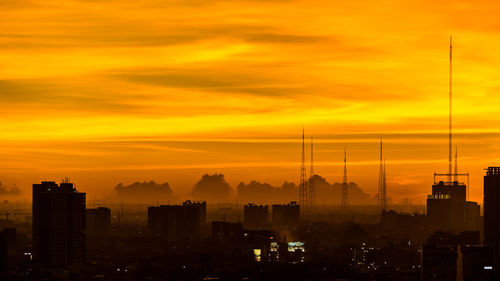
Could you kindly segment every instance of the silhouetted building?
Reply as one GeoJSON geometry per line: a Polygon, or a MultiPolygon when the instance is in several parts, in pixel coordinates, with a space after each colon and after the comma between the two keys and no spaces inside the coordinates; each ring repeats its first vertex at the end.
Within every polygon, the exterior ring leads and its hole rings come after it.
{"type": "Polygon", "coordinates": [[[10,271],[15,270],[16,264],[16,228],[4,228],[0,233],[0,271],[10,271]]]}
{"type": "Polygon", "coordinates": [[[478,231],[482,230],[481,229],[481,225],[480,206],[476,202],[468,201],[467,201],[465,206],[464,229],[478,231]]]}
{"type": "Polygon", "coordinates": [[[233,244],[240,243],[243,236],[243,229],[241,223],[237,223],[221,221],[213,221],[212,224],[212,235],[217,241],[221,245],[228,245],[233,244]]]}
{"type": "Polygon", "coordinates": [[[272,220],[273,224],[281,225],[285,225],[289,226],[298,224],[300,220],[300,206],[294,201],[290,202],[292,203],[286,204],[272,205],[272,220]]]}
{"type": "Polygon", "coordinates": [[[83,263],[86,243],[85,228],[85,193],[77,192],[72,183],[65,182],[58,185],[54,182],[49,182],[45,181],[40,184],[33,184],[33,200],[32,204],[33,212],[33,258],[35,262],[39,262],[43,267],[58,268],[64,268],[68,266],[75,266],[83,263]]]}
{"type": "Polygon", "coordinates": [[[427,197],[427,215],[428,223],[431,229],[443,231],[452,231],[475,230],[479,227],[478,222],[480,218],[478,210],[479,206],[474,202],[466,202],[466,185],[458,181],[448,182],[441,181],[432,185],[432,194],[427,197]]]}
{"type": "Polygon", "coordinates": [[[193,212],[197,214],[198,220],[198,224],[202,226],[207,223],[206,222],[206,202],[204,201],[194,201],[186,200],[183,204],[184,207],[193,210],[193,212]]]}
{"type": "Polygon", "coordinates": [[[268,206],[266,205],[262,205],[248,204],[244,206],[244,223],[246,227],[255,228],[260,228],[266,225],[268,217],[268,206]]]}
{"type": "Polygon", "coordinates": [[[111,209],[103,207],[99,207],[94,209],[86,209],[86,230],[88,236],[104,236],[109,234],[111,230],[111,209]]]}
{"type": "Polygon", "coordinates": [[[500,264],[500,167],[488,167],[484,179],[484,243],[493,247],[495,258],[495,264],[498,268],[500,264]]]}
{"type": "Polygon", "coordinates": [[[161,205],[157,207],[148,207],[148,226],[153,237],[164,237],[168,242],[181,241],[185,241],[199,238],[201,231],[201,226],[206,223],[206,202],[195,202],[187,201],[180,205],[161,205]]]}

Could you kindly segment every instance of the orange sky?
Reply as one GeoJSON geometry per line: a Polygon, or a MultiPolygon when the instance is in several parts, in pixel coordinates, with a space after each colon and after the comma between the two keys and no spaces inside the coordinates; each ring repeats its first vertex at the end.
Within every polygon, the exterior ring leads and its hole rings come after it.
{"type": "Polygon", "coordinates": [[[56,180],[69,175],[91,200],[108,196],[117,183],[150,180],[169,182],[177,195],[185,195],[204,172],[222,172],[233,187],[241,181],[259,180],[280,186],[283,181],[299,181],[301,127],[316,138],[316,172],[333,182],[342,180],[343,147],[347,145],[349,153],[349,179],[358,183],[367,193],[375,194],[378,180],[378,140],[382,136],[386,143],[388,194],[396,202],[407,196],[414,202],[423,202],[432,182],[432,172],[447,170],[448,36],[454,35],[454,125],[459,152],[459,171],[471,173],[471,199],[482,202],[482,169],[490,165],[500,165],[498,97],[500,60],[499,20],[500,4],[494,1],[288,1],[189,0],[137,1],[0,0],[0,180],[8,185],[16,184],[29,197],[31,184],[44,179],[56,180]]]}

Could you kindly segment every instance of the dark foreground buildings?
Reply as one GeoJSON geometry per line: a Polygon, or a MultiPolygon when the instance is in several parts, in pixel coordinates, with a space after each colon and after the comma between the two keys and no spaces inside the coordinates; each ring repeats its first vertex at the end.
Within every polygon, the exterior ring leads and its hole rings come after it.
{"type": "Polygon", "coordinates": [[[33,261],[46,268],[65,268],[69,266],[76,266],[81,265],[84,261],[85,246],[86,241],[85,230],[85,208],[86,204],[85,193],[78,192],[72,183],[64,182],[59,185],[54,182],[45,181],[40,184],[33,184],[33,199],[32,203],[33,219],[33,247],[32,251],[33,255],[33,261]]]}
{"type": "Polygon", "coordinates": [[[206,222],[206,202],[197,202],[187,201],[180,205],[161,205],[157,207],[148,207],[148,225],[152,236],[164,238],[167,242],[184,241],[189,241],[200,237],[202,227],[206,222]]]}
{"type": "Polygon", "coordinates": [[[0,233],[0,272],[5,271],[10,271],[15,270],[16,264],[16,228],[4,228],[0,233]]]}
{"type": "Polygon", "coordinates": [[[495,280],[495,273],[493,265],[493,252],[491,247],[480,245],[480,233],[476,231],[466,231],[456,234],[457,233],[438,232],[432,235],[423,246],[422,253],[422,279],[425,281],[450,281],[461,280],[466,281],[495,280]]]}

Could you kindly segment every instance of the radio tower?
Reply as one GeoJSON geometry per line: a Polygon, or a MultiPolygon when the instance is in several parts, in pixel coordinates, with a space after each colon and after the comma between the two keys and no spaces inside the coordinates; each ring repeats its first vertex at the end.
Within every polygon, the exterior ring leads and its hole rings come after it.
{"type": "Polygon", "coordinates": [[[387,197],[386,180],[386,164],[385,159],[384,157],[383,170],[383,190],[382,194],[383,198],[383,206],[382,210],[385,210],[387,206],[387,197]]]}
{"type": "Polygon", "coordinates": [[[455,153],[455,168],[454,177],[454,181],[458,181],[458,146],[456,146],[455,153]]]}
{"type": "Polygon", "coordinates": [[[385,210],[386,204],[385,199],[386,199],[384,183],[384,173],[383,152],[383,145],[382,140],[381,138],[380,145],[380,160],[379,175],[379,179],[378,198],[378,203],[379,207],[381,210],[385,210]]]}
{"type": "Polygon", "coordinates": [[[313,157],[313,137],[311,137],[311,161],[310,174],[310,178],[308,183],[309,185],[308,187],[309,207],[314,208],[315,206],[315,183],[313,178],[314,174],[313,157]]]}
{"type": "Polygon", "coordinates": [[[449,62],[449,164],[448,177],[448,181],[451,182],[452,178],[452,38],[450,35],[450,41],[449,62]]]}
{"type": "Polygon", "coordinates": [[[307,189],[306,176],[305,155],[305,144],[304,133],[304,129],[303,127],[302,142],[302,150],[301,171],[300,181],[299,192],[299,204],[304,207],[308,206],[307,205],[307,189]]]}
{"type": "Polygon", "coordinates": [[[342,194],[342,198],[341,207],[346,209],[347,207],[348,209],[348,190],[347,173],[346,148],[344,150],[344,172],[343,179],[342,194]]]}

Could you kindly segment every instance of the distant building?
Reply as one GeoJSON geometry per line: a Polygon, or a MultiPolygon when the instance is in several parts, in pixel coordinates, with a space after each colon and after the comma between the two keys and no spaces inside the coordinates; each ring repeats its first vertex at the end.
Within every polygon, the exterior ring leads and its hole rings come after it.
{"type": "Polygon", "coordinates": [[[88,236],[104,236],[109,234],[111,230],[111,209],[103,207],[99,207],[94,209],[86,209],[86,230],[88,236]]]}
{"type": "Polygon", "coordinates": [[[77,192],[72,183],[64,182],[59,185],[54,182],[45,181],[40,184],[33,184],[33,200],[32,204],[33,212],[33,261],[40,263],[43,267],[54,268],[65,268],[69,266],[75,266],[83,264],[86,245],[85,226],[85,193],[77,192]]]}
{"type": "Polygon", "coordinates": [[[232,245],[241,243],[241,240],[243,236],[243,231],[242,224],[238,223],[222,221],[213,221],[212,224],[212,235],[220,245],[232,245]]]}
{"type": "Polygon", "coordinates": [[[0,271],[10,271],[15,270],[16,264],[16,257],[17,259],[16,250],[17,250],[16,245],[16,228],[4,228],[0,233],[0,271]]]}
{"type": "Polygon", "coordinates": [[[498,268],[500,264],[500,167],[488,167],[486,174],[484,177],[484,243],[493,247],[495,258],[495,264],[498,268]]]}
{"type": "Polygon", "coordinates": [[[285,225],[289,226],[298,224],[300,220],[300,206],[294,201],[290,202],[292,203],[286,204],[272,205],[272,220],[273,224],[280,225],[285,225]]]}
{"type": "Polygon", "coordinates": [[[206,202],[195,202],[187,201],[180,205],[161,205],[157,207],[148,207],[148,224],[152,237],[164,237],[168,242],[181,241],[186,241],[199,238],[201,232],[201,228],[206,222],[206,202]]]}
{"type": "Polygon", "coordinates": [[[246,227],[255,228],[261,228],[267,224],[268,216],[268,206],[266,205],[262,205],[248,204],[244,206],[244,224],[246,227]]]}

